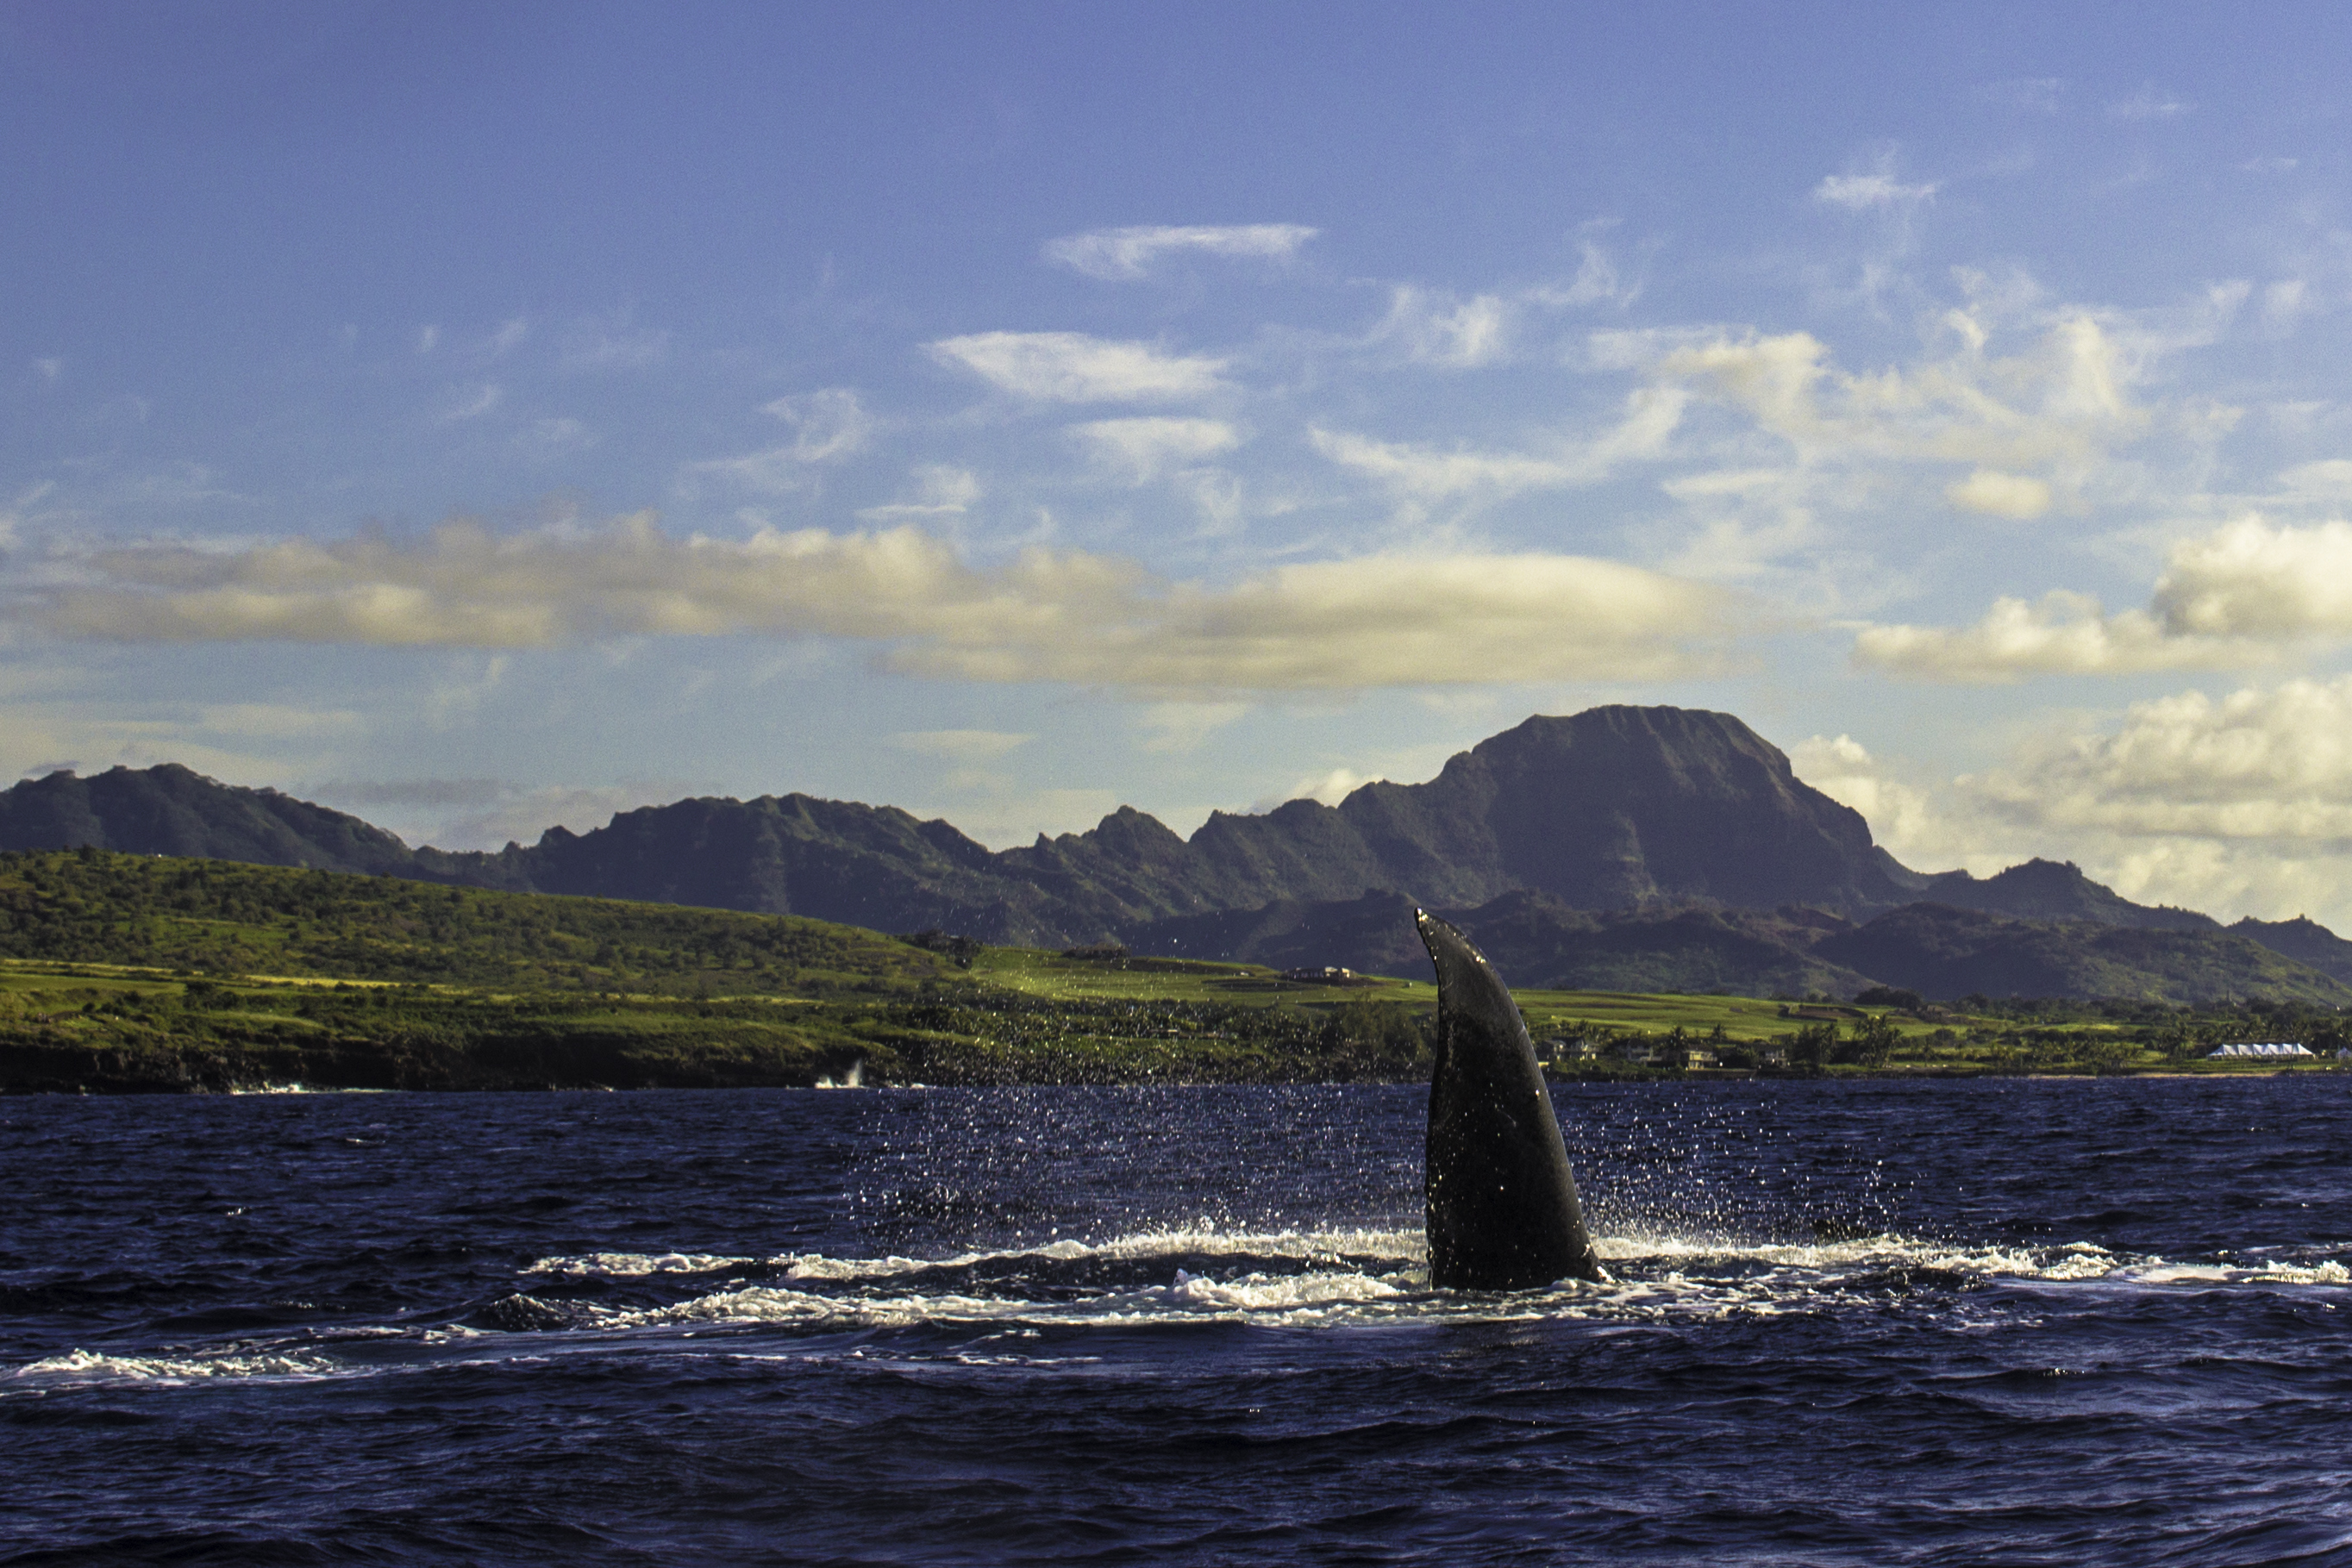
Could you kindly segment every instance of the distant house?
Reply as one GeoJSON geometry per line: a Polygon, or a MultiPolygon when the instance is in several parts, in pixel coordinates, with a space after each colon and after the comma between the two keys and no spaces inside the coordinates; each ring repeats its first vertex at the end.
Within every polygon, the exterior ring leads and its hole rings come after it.
{"type": "Polygon", "coordinates": [[[1620,1040],[1613,1046],[1612,1052],[1616,1059],[1628,1064],[1647,1065],[1654,1063],[1658,1059],[1658,1049],[1645,1040],[1637,1038],[1620,1040]]]}
{"type": "Polygon", "coordinates": [[[2299,1042],[2246,1042],[2224,1044],[2209,1052],[2208,1059],[2287,1058],[2311,1059],[2314,1054],[2299,1042]]]}
{"type": "Polygon", "coordinates": [[[1786,1066],[1788,1060],[1788,1050],[1785,1045],[1774,1044],[1759,1044],[1753,1048],[1755,1056],[1759,1065],[1775,1066],[1786,1066]]]}
{"type": "Polygon", "coordinates": [[[1590,1039],[1572,1037],[1550,1037],[1538,1042],[1538,1053],[1540,1060],[1549,1064],[1560,1064],[1586,1062],[1597,1060],[1601,1054],[1599,1046],[1590,1039]]]}
{"type": "Polygon", "coordinates": [[[1282,970],[1281,977],[1287,981],[1316,984],[1348,984],[1359,977],[1350,969],[1340,967],[1307,967],[1282,970]]]}
{"type": "Polygon", "coordinates": [[[1719,1061],[1717,1052],[1710,1049],[1700,1047],[1686,1048],[1684,1053],[1684,1065],[1687,1068],[1696,1069],[1715,1068],[1719,1061]]]}

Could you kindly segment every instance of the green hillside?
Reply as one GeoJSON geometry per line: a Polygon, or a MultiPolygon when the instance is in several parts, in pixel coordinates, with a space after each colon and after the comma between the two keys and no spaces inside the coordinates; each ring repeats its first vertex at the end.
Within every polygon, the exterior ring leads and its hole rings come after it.
{"type": "Polygon", "coordinates": [[[0,853],[0,956],[236,974],[430,983],[517,990],[611,991],[704,996],[817,996],[845,990],[906,991],[956,973],[949,959],[877,934],[814,920],[582,897],[482,892],[396,879],[213,861],[115,854],[86,848],[63,853],[0,853]]]}
{"type": "MultiPolygon", "coordinates": [[[[805,1085],[861,1072],[873,1083],[1411,1081],[1430,1071],[1434,991],[1426,977],[1291,978],[1265,966],[910,941],[810,920],[598,899],[479,892],[366,875],[80,851],[0,855],[0,1091],[187,1092],[288,1085],[404,1089],[805,1085]]],[[[1972,1013],[1885,1000],[1860,1009],[1631,988],[1521,991],[1520,1000],[1538,1036],[1587,1040],[1603,1049],[1574,1072],[1615,1077],[1683,1071],[1685,1048],[1711,1047],[1729,1067],[1769,1065],[1784,1050],[1794,1070],[1837,1072],[2205,1070],[2200,1052],[2218,1040],[2299,1038],[2341,1042],[2336,1013],[2294,998],[2190,1010],[2162,1003],[1975,1003],[1972,1013]],[[1644,1041],[1669,1048],[1657,1065],[1633,1066],[1617,1048],[1644,1041]]]]}

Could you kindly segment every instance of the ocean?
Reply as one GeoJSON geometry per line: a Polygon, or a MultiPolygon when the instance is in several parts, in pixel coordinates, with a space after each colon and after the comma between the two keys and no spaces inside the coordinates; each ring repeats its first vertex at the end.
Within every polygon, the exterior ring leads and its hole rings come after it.
{"type": "Polygon", "coordinates": [[[1554,1088],[1611,1283],[1489,1296],[1431,1291],[1419,1231],[1423,1089],[1406,1085],[12,1099],[0,1109],[0,1563],[2257,1563],[2352,1561],[2352,1073],[2241,1079],[1748,1082],[1554,1088]]]}

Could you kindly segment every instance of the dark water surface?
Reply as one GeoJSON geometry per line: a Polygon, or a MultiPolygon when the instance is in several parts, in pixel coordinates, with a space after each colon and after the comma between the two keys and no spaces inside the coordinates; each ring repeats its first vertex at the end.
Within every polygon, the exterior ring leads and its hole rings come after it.
{"type": "Polygon", "coordinates": [[[296,1096],[0,1101],[0,1562],[338,1562],[2244,1563],[2352,1562],[2352,1074],[2270,1080],[1713,1084],[1558,1090],[1570,1146],[1616,1284],[1484,1298],[1428,1290],[1418,1228],[1423,1090],[1377,1087],[296,1096]]]}

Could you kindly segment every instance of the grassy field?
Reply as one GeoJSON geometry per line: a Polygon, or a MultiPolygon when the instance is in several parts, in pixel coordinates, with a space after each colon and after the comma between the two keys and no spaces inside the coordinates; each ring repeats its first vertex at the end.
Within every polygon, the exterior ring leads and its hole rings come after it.
{"type": "MultiPolygon", "coordinates": [[[[927,945],[809,920],[601,900],[485,893],[389,879],[84,852],[0,855],[0,1090],[215,1090],[288,1082],[383,1088],[811,1084],[861,1071],[868,1082],[945,1083],[1411,1080],[1433,1063],[1434,987],[1423,977],[1294,981],[1259,966],[927,945]]],[[[1538,1040],[1591,1041],[1599,1059],[1562,1063],[1577,1076],[1678,1073],[1689,1047],[1711,1049],[1726,1069],[1775,1066],[1832,1074],[2130,1071],[2275,1072],[2281,1064],[2208,1062],[2202,1053],[2218,1040],[2300,1039],[2333,1050],[2336,1017],[2253,1005],[2194,1012],[2151,1004],[1990,1004],[1976,1013],[1703,996],[1528,990],[1518,999],[1538,1040]],[[1666,1048],[1654,1065],[1628,1061],[1642,1045],[1666,1048]]]]}

